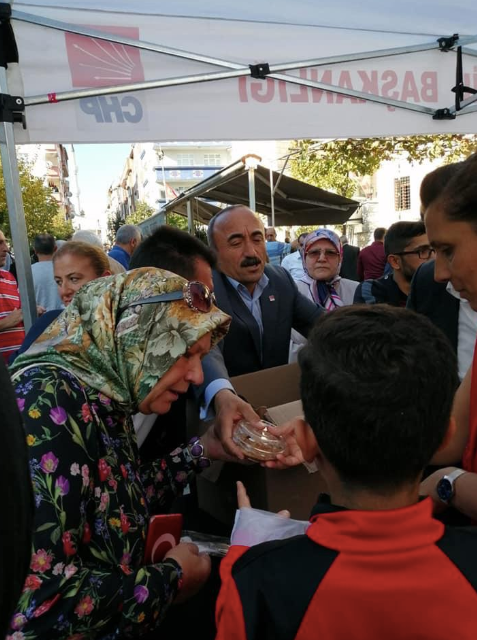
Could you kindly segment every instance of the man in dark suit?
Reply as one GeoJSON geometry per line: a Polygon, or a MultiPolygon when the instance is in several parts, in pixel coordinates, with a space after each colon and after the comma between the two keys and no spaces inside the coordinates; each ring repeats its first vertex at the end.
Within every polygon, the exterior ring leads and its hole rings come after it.
{"type": "Polygon", "coordinates": [[[264,226],[256,214],[244,205],[229,206],[214,216],[208,227],[209,244],[216,251],[218,270],[214,274],[214,289],[218,306],[233,317],[228,336],[203,360],[204,382],[198,390],[206,409],[215,408],[217,427],[221,432],[221,441],[227,449],[239,457],[244,457],[231,440],[234,422],[239,414],[254,422],[257,418],[251,407],[236,395],[228,378],[288,363],[291,328],[306,336],[322,311],[312,302],[300,294],[293,279],[285,269],[267,264],[264,226]]]}
{"type": "Polygon", "coordinates": [[[358,258],[360,251],[359,247],[355,246],[349,244],[347,236],[343,235],[340,239],[342,246],[343,253],[341,269],[340,270],[340,275],[342,278],[359,281],[357,268],[358,258]]]}
{"type": "Polygon", "coordinates": [[[446,283],[434,281],[434,259],[419,267],[413,278],[406,307],[426,316],[445,333],[456,353],[457,352],[458,336],[459,300],[451,295],[447,290],[446,283]]]}

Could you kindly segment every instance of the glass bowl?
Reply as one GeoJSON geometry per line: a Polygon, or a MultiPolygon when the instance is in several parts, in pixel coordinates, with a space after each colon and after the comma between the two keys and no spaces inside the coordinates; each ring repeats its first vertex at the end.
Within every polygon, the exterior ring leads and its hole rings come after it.
{"type": "Polygon", "coordinates": [[[242,450],[246,457],[252,460],[257,461],[276,460],[277,454],[285,452],[286,446],[285,440],[282,437],[273,435],[268,429],[272,424],[261,419],[260,424],[263,425],[263,429],[256,428],[250,423],[245,420],[241,420],[237,424],[233,434],[233,441],[242,450]]]}

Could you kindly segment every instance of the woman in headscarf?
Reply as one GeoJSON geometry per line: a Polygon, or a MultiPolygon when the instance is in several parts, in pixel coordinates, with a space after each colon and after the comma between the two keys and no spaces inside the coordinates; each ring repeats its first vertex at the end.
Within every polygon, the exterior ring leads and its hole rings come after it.
{"type": "Polygon", "coordinates": [[[305,274],[297,283],[300,292],[327,311],[331,311],[337,307],[353,304],[354,293],[358,285],[355,281],[339,277],[342,260],[342,247],[339,237],[335,232],[320,227],[307,236],[301,249],[303,265],[305,274]]]}
{"type": "Polygon", "coordinates": [[[24,355],[18,357],[13,368],[13,380],[26,429],[36,507],[31,565],[10,631],[15,640],[137,637],[158,625],[171,602],[191,595],[207,578],[210,566],[207,556],[198,556],[196,546],[181,544],[169,552],[161,563],[144,566],[143,559],[149,514],[182,492],[192,475],[210,462],[205,454],[220,458],[220,447],[211,431],[161,460],[142,466],[130,415],[138,411],[165,413],[189,384],[202,382],[201,358],[226,332],[230,318],[215,307],[205,284],[191,283],[167,271],[144,268],[90,282],[78,292],[69,305],[24,355]]]}
{"type": "MultiPolygon", "coordinates": [[[[339,276],[343,256],[342,247],[339,237],[335,232],[323,228],[319,228],[307,235],[300,250],[303,264],[304,276],[295,282],[300,292],[326,311],[331,311],[338,307],[352,305],[355,291],[359,283],[339,276]]],[[[305,344],[306,340],[301,334],[293,329],[291,337],[289,362],[295,362],[300,348],[305,344]]]]}

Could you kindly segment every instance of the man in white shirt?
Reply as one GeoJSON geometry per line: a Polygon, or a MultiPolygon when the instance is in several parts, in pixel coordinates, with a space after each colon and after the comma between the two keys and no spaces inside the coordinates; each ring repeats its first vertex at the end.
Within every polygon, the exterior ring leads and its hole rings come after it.
{"type": "Polygon", "coordinates": [[[34,250],[39,262],[32,264],[32,271],[36,303],[42,307],[47,311],[63,308],[63,304],[58,292],[58,288],[54,278],[52,258],[56,250],[56,244],[55,239],[51,234],[45,233],[36,236],[34,240],[34,250]]]}
{"type": "Polygon", "coordinates": [[[307,233],[303,233],[299,235],[297,240],[299,248],[298,250],[294,252],[289,254],[283,258],[281,265],[284,268],[290,273],[294,280],[300,280],[304,276],[304,272],[302,258],[300,250],[307,235],[307,233]]]}
{"type": "Polygon", "coordinates": [[[412,281],[406,307],[425,315],[445,333],[458,355],[459,378],[463,379],[472,361],[477,333],[477,313],[471,309],[467,300],[461,298],[457,291],[455,291],[450,283],[442,283],[434,281],[434,260],[422,265],[416,272],[412,281]]]}

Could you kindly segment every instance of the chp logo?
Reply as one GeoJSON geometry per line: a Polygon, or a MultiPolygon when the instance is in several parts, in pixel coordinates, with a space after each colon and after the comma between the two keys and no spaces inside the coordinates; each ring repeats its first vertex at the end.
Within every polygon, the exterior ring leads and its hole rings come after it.
{"type": "MultiPolygon", "coordinates": [[[[130,46],[102,40],[92,37],[65,33],[66,47],[73,87],[84,88],[100,88],[140,82],[144,81],[144,72],[140,56],[140,50],[130,46]]],[[[88,116],[88,121],[94,118],[97,123],[137,123],[142,120],[144,112],[141,102],[134,96],[129,94],[120,94],[109,96],[96,96],[80,99],[80,105],[81,111],[88,116]]],[[[109,27],[101,26],[93,28],[98,28],[102,31],[120,36],[139,40],[139,29],[134,27],[109,27]]]]}

